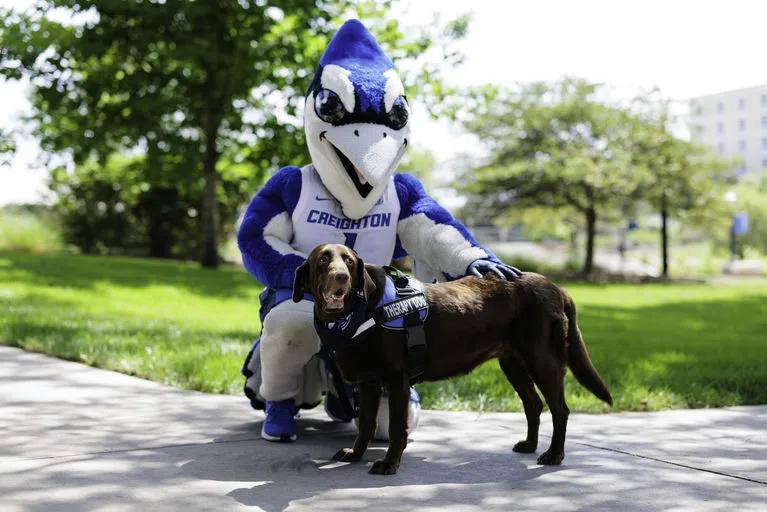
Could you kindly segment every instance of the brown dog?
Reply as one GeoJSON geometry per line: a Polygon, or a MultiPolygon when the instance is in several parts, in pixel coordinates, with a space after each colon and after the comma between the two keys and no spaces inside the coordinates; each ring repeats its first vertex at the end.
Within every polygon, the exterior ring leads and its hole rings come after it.
{"type": "MultiPolygon", "coordinates": [[[[600,399],[612,405],[611,395],[590,360],[577,325],[574,303],[564,289],[538,274],[525,273],[518,280],[506,281],[489,274],[482,278],[472,276],[442,284],[425,284],[425,293],[430,309],[424,326],[427,343],[427,355],[423,381],[437,381],[467,373],[483,362],[498,357],[503,372],[522,400],[528,425],[527,438],[513,446],[515,452],[530,453],[536,451],[542,403],[534,388],[537,384],[550,409],[553,420],[553,435],[549,449],[538,458],[538,464],[559,465],[564,457],[564,445],[569,412],[564,395],[564,381],[567,365],[582,385],[600,399]]],[[[359,429],[353,447],[340,450],[333,458],[342,461],[358,461],[373,437],[383,387],[388,388],[390,413],[389,446],[384,458],[374,462],[370,474],[396,474],[407,440],[407,416],[409,395],[408,356],[404,333],[376,327],[363,340],[336,352],[336,359],[344,379],[359,384],[359,429]]],[[[320,245],[311,252],[306,262],[295,273],[293,300],[297,302],[308,292],[315,298],[315,320],[324,325],[344,319],[365,299],[369,315],[381,299],[387,277],[382,267],[364,264],[355,252],[342,245],[320,245]]]]}

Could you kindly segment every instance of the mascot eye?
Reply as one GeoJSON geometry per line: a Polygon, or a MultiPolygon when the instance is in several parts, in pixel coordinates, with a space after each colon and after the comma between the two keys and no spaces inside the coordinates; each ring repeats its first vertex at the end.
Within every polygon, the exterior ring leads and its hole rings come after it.
{"type": "Polygon", "coordinates": [[[398,130],[402,128],[407,124],[409,117],[409,106],[404,96],[400,96],[395,101],[391,109],[388,113],[388,123],[391,128],[395,130],[398,130]]]}
{"type": "Polygon", "coordinates": [[[315,96],[315,111],[319,118],[328,123],[337,124],[344,119],[347,113],[338,95],[327,89],[320,89],[315,96]]]}

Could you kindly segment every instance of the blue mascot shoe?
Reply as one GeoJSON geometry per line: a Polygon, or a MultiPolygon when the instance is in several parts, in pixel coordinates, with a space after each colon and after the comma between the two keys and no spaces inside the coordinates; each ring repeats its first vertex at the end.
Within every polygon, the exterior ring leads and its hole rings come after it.
{"type": "Polygon", "coordinates": [[[293,399],[289,399],[275,402],[266,401],[265,405],[266,415],[262,430],[261,437],[269,441],[286,442],[295,441],[297,437],[294,417],[296,413],[293,399]]]}

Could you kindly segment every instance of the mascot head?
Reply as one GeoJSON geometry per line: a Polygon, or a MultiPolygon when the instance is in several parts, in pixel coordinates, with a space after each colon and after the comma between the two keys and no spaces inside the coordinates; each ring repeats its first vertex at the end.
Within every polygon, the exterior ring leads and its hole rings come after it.
{"type": "Polygon", "coordinates": [[[358,20],[350,20],[344,24],[329,43],[307,94],[304,118],[304,127],[312,162],[325,186],[341,204],[344,214],[353,220],[364,216],[380,198],[408,145],[409,131],[408,120],[410,112],[402,84],[391,61],[384,53],[368,30],[358,20]]]}

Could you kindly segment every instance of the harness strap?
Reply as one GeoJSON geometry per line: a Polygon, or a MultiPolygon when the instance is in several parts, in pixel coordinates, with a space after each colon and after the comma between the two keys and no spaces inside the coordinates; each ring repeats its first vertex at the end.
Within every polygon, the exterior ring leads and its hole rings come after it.
{"type": "Polygon", "coordinates": [[[348,421],[359,416],[359,411],[358,388],[356,384],[353,385],[353,397],[350,397],[346,391],[346,386],[343,380],[339,369],[332,354],[323,347],[320,352],[320,356],[325,363],[331,374],[334,386],[337,393],[346,417],[348,421]]]}
{"type": "MultiPolygon", "coordinates": [[[[422,382],[427,362],[427,349],[424,325],[418,310],[409,313],[404,316],[403,321],[405,329],[405,334],[408,350],[408,375],[411,385],[422,382]]],[[[397,269],[385,265],[384,269],[387,274],[392,280],[397,291],[397,295],[401,297],[413,296],[422,292],[410,286],[408,277],[397,269]]]]}
{"type": "Polygon", "coordinates": [[[405,333],[408,349],[408,375],[411,385],[417,383],[422,382],[426,366],[427,349],[424,326],[422,321],[417,311],[404,316],[405,333]]]}
{"type": "Polygon", "coordinates": [[[399,296],[405,296],[412,295],[419,292],[419,291],[409,286],[409,280],[407,276],[396,268],[389,266],[384,266],[383,268],[387,276],[391,278],[399,296]]]}

